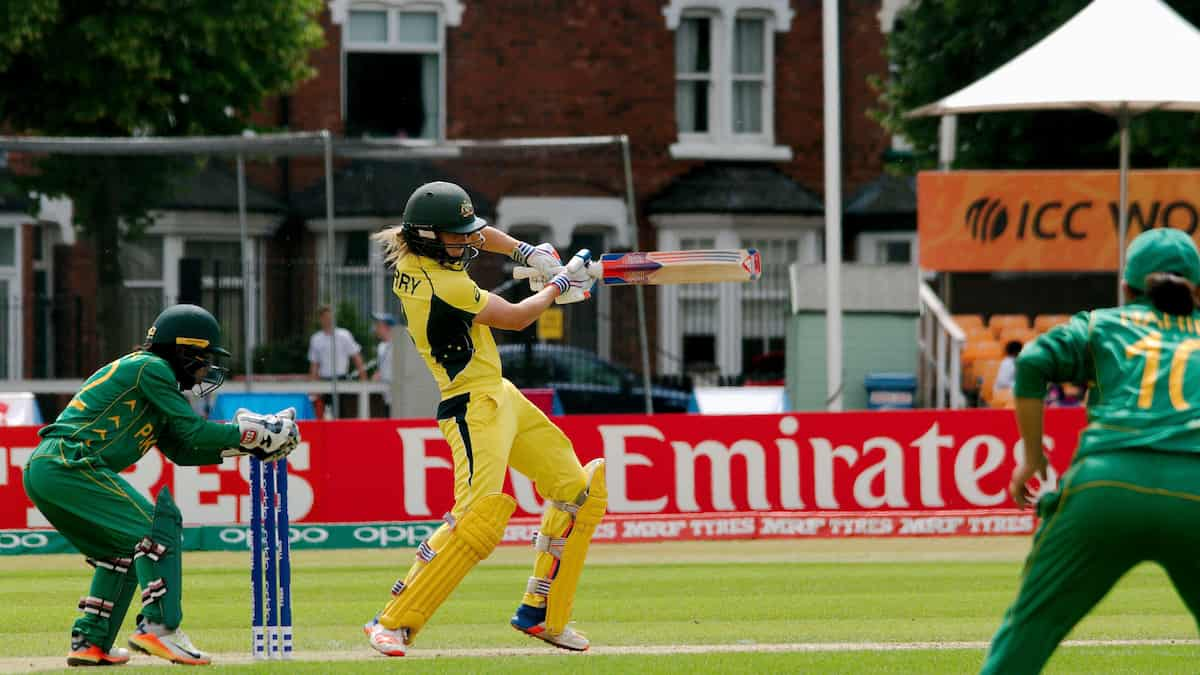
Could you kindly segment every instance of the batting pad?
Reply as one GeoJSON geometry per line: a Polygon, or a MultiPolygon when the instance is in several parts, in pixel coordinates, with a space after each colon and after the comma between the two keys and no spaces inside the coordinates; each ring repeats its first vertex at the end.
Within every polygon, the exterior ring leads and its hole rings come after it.
{"type": "Polygon", "coordinates": [[[546,625],[549,632],[555,635],[563,631],[571,615],[576,591],[593,533],[607,511],[607,494],[604,459],[595,459],[587,464],[584,469],[589,478],[585,499],[574,516],[574,522],[563,546],[557,573],[552,580],[547,597],[546,625]]]}
{"type": "Polygon", "coordinates": [[[490,493],[480,498],[455,522],[449,525],[449,533],[436,547],[426,546],[418,554],[418,564],[424,562],[423,566],[410,577],[380,614],[379,623],[391,631],[402,627],[408,630],[409,643],[470,570],[480,561],[487,558],[502,538],[507,524],[516,506],[515,499],[502,493],[490,493]]]}

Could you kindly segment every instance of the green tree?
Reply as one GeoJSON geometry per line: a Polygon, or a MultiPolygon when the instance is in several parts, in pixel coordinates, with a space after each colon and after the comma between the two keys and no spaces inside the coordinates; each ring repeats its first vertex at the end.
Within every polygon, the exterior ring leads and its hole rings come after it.
{"type": "MultiPolygon", "coordinates": [[[[308,54],[322,43],[323,33],[316,18],[322,0],[9,0],[0,7],[0,123],[21,134],[126,137],[141,135],[171,136],[238,133],[267,97],[288,92],[315,72],[307,63],[308,54]]],[[[37,160],[35,170],[22,181],[27,189],[49,196],[68,196],[74,201],[75,226],[94,244],[97,255],[98,321],[105,351],[111,354],[127,346],[120,343],[122,273],[117,258],[122,239],[137,238],[151,221],[150,209],[169,192],[173,178],[194,163],[175,159],[53,155],[37,160]]]]}
{"type": "MultiPolygon", "coordinates": [[[[881,106],[873,115],[894,133],[902,134],[913,142],[918,166],[927,167],[936,164],[938,118],[905,118],[904,113],[952,93],[993,71],[1059,27],[1087,5],[1089,0],[1009,0],[1005,2],[980,2],[973,0],[917,0],[900,12],[885,49],[892,65],[891,78],[879,82],[881,106]]],[[[956,168],[1115,168],[1117,160],[1117,125],[1113,118],[1090,111],[1035,111],[959,115],[956,168]]],[[[1139,116],[1131,123],[1133,165],[1139,167],[1194,166],[1200,163],[1200,144],[1180,140],[1197,138],[1200,133],[1200,115],[1160,111],[1139,116]]],[[[1168,4],[1194,25],[1200,22],[1200,0],[1169,0],[1168,4]]]]}

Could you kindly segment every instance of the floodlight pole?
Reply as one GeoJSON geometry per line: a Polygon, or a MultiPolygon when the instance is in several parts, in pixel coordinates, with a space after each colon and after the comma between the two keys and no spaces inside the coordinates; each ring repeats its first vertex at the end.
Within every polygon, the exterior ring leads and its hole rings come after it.
{"type": "Polygon", "coordinates": [[[825,240],[826,293],[826,363],[827,391],[826,406],[829,411],[843,410],[843,336],[841,282],[842,232],[841,171],[840,78],[839,0],[822,0],[823,30],[822,34],[823,50],[824,116],[825,240]]]}
{"type": "MultiPolygon", "coordinates": [[[[638,318],[640,350],[641,351],[643,390],[645,411],[648,415],[653,413],[653,403],[648,340],[645,309],[644,290],[641,285],[635,285],[636,303],[638,318]]],[[[621,144],[625,176],[627,219],[630,226],[633,247],[635,251],[640,249],[636,213],[636,202],[633,184],[631,162],[630,144],[628,135],[621,135],[619,139],[621,144]]]]}
{"type": "Polygon", "coordinates": [[[1125,262],[1125,252],[1128,229],[1128,177],[1130,161],[1129,155],[1130,135],[1129,128],[1132,116],[1127,106],[1123,105],[1117,114],[1120,131],[1119,207],[1117,285],[1117,306],[1124,305],[1124,299],[1122,289],[1122,281],[1125,262]]]}
{"type": "Polygon", "coordinates": [[[339,418],[339,399],[337,389],[337,347],[336,332],[337,328],[336,311],[336,277],[333,270],[335,250],[334,233],[334,195],[333,172],[333,139],[329,130],[322,130],[320,134],[324,145],[324,158],[326,209],[326,245],[327,285],[332,322],[332,332],[330,336],[331,364],[331,402],[334,420],[339,418]]]}

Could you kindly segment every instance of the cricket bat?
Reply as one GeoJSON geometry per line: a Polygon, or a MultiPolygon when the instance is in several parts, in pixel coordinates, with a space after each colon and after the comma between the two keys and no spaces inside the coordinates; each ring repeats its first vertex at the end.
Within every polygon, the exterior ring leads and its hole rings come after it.
{"type": "MultiPolygon", "coordinates": [[[[755,281],[761,276],[761,255],[756,249],[729,249],[725,250],[698,250],[607,253],[592,262],[588,269],[598,282],[608,286],[623,285],[657,285],[755,281]]],[[[517,267],[514,271],[514,279],[531,279],[531,287],[545,284],[546,279],[539,279],[537,271],[529,267],[517,267]]]]}

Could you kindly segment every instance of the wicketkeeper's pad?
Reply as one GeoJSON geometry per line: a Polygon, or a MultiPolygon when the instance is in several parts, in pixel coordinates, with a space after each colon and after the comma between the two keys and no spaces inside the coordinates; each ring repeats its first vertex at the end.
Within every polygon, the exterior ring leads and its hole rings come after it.
{"type": "Polygon", "coordinates": [[[142,539],[136,546],[133,560],[138,580],[142,588],[142,615],[149,621],[162,624],[173,631],[182,622],[182,516],[167,487],[163,487],[157,497],[150,535],[142,539]]]}
{"type": "Polygon", "coordinates": [[[446,598],[476,564],[489,556],[502,538],[507,524],[516,506],[515,499],[502,493],[491,493],[479,498],[457,521],[447,516],[447,525],[418,548],[418,561],[425,564],[413,567],[406,578],[392,587],[394,596],[378,617],[379,623],[389,630],[407,628],[409,644],[446,598]]]}

